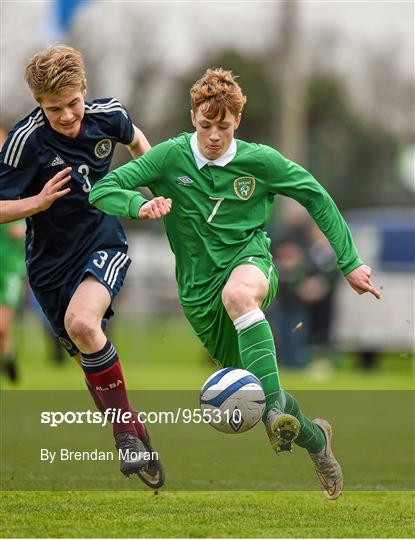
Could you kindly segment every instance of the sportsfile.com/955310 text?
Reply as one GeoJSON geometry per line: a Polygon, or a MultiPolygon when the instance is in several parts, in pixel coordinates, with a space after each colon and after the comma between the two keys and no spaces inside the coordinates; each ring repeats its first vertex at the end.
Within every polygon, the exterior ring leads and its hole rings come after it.
{"type": "Polygon", "coordinates": [[[42,411],[40,415],[40,422],[51,427],[57,427],[63,424],[92,424],[99,425],[103,427],[110,423],[128,423],[129,421],[152,424],[170,424],[185,423],[183,424],[219,423],[224,420],[228,421],[232,419],[238,422],[238,409],[231,411],[225,410],[221,412],[219,409],[205,410],[198,408],[191,409],[178,407],[175,411],[142,411],[136,414],[129,412],[123,412],[119,409],[113,408],[107,409],[104,413],[89,410],[83,411],[42,411]]]}

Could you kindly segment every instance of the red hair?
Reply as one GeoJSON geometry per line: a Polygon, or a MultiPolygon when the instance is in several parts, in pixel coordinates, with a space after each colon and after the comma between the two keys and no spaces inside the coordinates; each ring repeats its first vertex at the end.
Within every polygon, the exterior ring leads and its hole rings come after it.
{"type": "Polygon", "coordinates": [[[227,71],[222,68],[210,68],[205,73],[193,86],[190,91],[193,112],[196,114],[197,110],[201,107],[203,113],[207,118],[212,119],[220,117],[221,122],[225,117],[228,110],[236,117],[241,113],[247,100],[240,87],[231,71],[227,71]]]}

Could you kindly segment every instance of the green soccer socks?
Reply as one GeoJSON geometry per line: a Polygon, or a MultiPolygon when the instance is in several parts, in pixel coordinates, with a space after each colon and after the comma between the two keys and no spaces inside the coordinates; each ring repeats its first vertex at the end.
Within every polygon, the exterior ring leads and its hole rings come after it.
{"type": "Polygon", "coordinates": [[[281,389],[279,377],[274,339],[270,326],[262,310],[256,309],[236,319],[234,325],[237,331],[240,354],[241,367],[249,371],[261,381],[266,399],[266,407],[263,419],[266,421],[268,414],[271,410],[282,412],[294,416],[300,423],[300,432],[295,440],[296,444],[307,449],[310,453],[318,453],[324,448],[325,440],[321,429],[303,414],[297,401],[292,395],[281,389]]]}

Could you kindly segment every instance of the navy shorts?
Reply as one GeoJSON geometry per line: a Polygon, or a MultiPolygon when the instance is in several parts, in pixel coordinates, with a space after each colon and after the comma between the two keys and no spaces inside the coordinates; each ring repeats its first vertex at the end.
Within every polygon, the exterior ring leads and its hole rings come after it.
{"type": "Polygon", "coordinates": [[[74,343],[70,339],[64,327],[64,319],[67,308],[72,297],[80,283],[89,275],[93,275],[96,279],[106,287],[110,294],[111,298],[111,303],[104,316],[103,323],[103,328],[105,328],[106,322],[114,313],[112,309],[112,302],[120,290],[122,285],[131,260],[123,250],[111,249],[107,249],[97,251],[91,254],[85,266],[69,281],[60,287],[52,290],[38,290],[34,289],[33,291],[46,317],[50,324],[55,335],[71,356],[77,354],[78,350],[74,343]]]}

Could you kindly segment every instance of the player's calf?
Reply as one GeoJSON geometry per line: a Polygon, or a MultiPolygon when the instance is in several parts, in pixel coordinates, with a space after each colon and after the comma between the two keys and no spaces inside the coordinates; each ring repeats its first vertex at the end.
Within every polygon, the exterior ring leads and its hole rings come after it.
{"type": "MultiPolygon", "coordinates": [[[[98,409],[104,414],[110,399],[119,405],[124,400],[124,413],[127,406],[130,418],[127,424],[113,424],[113,428],[116,446],[120,460],[120,470],[126,477],[135,474],[148,486],[154,489],[160,488],[164,483],[165,477],[163,467],[157,453],[153,450],[148,432],[145,426],[139,419],[136,411],[129,407],[126,394],[122,385],[102,391],[90,380],[86,377],[87,386],[98,409]]],[[[118,373],[119,381],[123,380],[121,372],[116,365],[115,369],[118,373]]],[[[85,355],[83,359],[85,362],[85,355]]]]}

